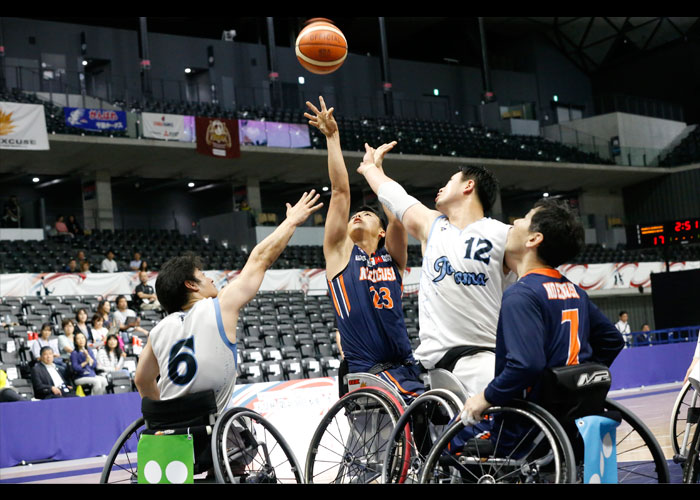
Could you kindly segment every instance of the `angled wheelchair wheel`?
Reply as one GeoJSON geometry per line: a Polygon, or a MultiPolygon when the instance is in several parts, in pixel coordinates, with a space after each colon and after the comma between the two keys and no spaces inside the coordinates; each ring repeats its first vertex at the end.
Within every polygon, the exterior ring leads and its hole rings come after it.
{"type": "Polygon", "coordinates": [[[145,429],[144,418],[139,418],[127,427],[118,439],[111,450],[106,460],[100,479],[100,483],[124,484],[136,484],[138,481],[137,468],[137,450],[138,440],[141,434],[145,429]]]}
{"type": "Polygon", "coordinates": [[[687,459],[683,466],[683,482],[687,484],[696,484],[700,482],[700,431],[696,426],[688,451],[687,459]]]}
{"type": "MultiPolygon", "coordinates": [[[[318,426],[312,438],[307,456],[305,470],[307,482],[343,484],[350,483],[377,483],[381,481],[382,461],[392,432],[403,411],[403,406],[389,391],[375,387],[364,387],[347,393],[331,407],[318,426]]],[[[395,454],[397,463],[395,466],[405,471],[408,467],[408,430],[406,425],[399,451],[395,454]]]]}
{"type": "Polygon", "coordinates": [[[293,483],[304,483],[301,467],[289,445],[277,429],[259,414],[245,408],[231,408],[218,418],[212,434],[212,446],[215,477],[218,483],[240,483],[251,484],[274,483],[284,484],[293,483]]]}
{"type": "Polygon", "coordinates": [[[519,402],[507,407],[492,407],[486,412],[491,423],[490,430],[476,434],[472,426],[467,427],[459,420],[452,424],[435,443],[427,457],[420,479],[421,483],[450,484],[470,483],[475,484],[501,483],[506,484],[531,483],[563,483],[574,482],[576,477],[573,451],[561,425],[544,410],[528,402],[519,402]]]}
{"type": "Polygon", "coordinates": [[[700,407],[700,403],[697,392],[689,382],[685,382],[674,403],[670,423],[670,431],[671,443],[674,455],[674,461],[682,462],[687,455],[687,447],[694,434],[694,431],[697,426],[697,415],[689,414],[689,410],[693,409],[697,412],[700,407]]]}
{"type": "Polygon", "coordinates": [[[384,455],[382,471],[382,483],[394,483],[411,484],[418,483],[425,460],[433,444],[451,424],[453,418],[458,415],[462,408],[462,404],[458,397],[453,393],[444,389],[432,389],[422,394],[411,403],[398,420],[393,430],[384,455]],[[403,451],[408,450],[408,469],[404,468],[403,451]],[[407,424],[409,428],[409,446],[405,447],[406,431],[407,424]]]}
{"type": "Polygon", "coordinates": [[[606,410],[619,412],[622,417],[622,421],[616,431],[616,444],[618,475],[618,483],[626,484],[635,483],[669,483],[670,479],[668,464],[662,449],[652,433],[641,420],[622,405],[607,398],[605,405],[606,410]]]}

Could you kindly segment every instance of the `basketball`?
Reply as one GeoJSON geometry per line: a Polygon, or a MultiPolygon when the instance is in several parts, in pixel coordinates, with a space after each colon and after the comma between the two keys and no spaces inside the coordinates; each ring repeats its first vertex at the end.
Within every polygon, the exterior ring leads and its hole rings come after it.
{"type": "Polygon", "coordinates": [[[330,20],[322,18],[314,18],[309,20],[296,39],[295,48],[297,59],[304,68],[313,73],[322,75],[332,73],[342,66],[347,56],[348,46],[344,35],[330,20]]]}

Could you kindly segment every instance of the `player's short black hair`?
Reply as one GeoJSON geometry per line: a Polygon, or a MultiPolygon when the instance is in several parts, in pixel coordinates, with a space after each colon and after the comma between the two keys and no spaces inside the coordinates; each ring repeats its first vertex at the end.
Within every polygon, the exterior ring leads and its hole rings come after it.
{"type": "Polygon", "coordinates": [[[489,170],[483,167],[474,165],[475,166],[465,166],[459,167],[464,180],[471,179],[475,181],[477,195],[484,211],[489,213],[496,200],[499,190],[499,183],[494,174],[489,170]]]}
{"type": "MultiPolygon", "coordinates": [[[[385,215],[377,210],[371,206],[367,205],[362,205],[350,214],[351,216],[360,212],[364,212],[365,211],[370,212],[377,216],[379,220],[381,228],[386,231],[388,223],[385,215]]],[[[385,243],[385,237],[379,238],[377,249],[381,249],[385,243]]]]}
{"type": "Polygon", "coordinates": [[[620,317],[624,314],[628,314],[627,311],[622,310],[621,312],[620,310],[619,317],[620,317]]]}
{"type": "Polygon", "coordinates": [[[185,254],[185,255],[174,257],[167,261],[161,268],[158,274],[155,285],[156,293],[159,302],[162,306],[169,314],[181,310],[188,300],[188,290],[185,285],[185,281],[192,281],[199,282],[195,277],[195,273],[196,269],[202,269],[202,263],[198,256],[191,254],[185,254]]]}
{"type": "Polygon", "coordinates": [[[584,244],[584,229],[578,217],[569,207],[566,203],[550,198],[545,198],[535,203],[533,208],[537,209],[532,217],[530,227],[530,232],[539,232],[543,234],[543,241],[537,248],[538,258],[549,266],[557,267],[564,263],[569,261],[579,254],[584,244]]]}

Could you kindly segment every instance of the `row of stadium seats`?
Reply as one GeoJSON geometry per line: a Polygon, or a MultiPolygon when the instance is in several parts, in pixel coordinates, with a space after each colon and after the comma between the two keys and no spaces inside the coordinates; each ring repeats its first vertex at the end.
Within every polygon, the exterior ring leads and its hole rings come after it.
{"type": "Polygon", "coordinates": [[[659,162],[660,166],[666,167],[683,165],[700,162],[700,127],[697,127],[689,134],[668,154],[659,162]]]}

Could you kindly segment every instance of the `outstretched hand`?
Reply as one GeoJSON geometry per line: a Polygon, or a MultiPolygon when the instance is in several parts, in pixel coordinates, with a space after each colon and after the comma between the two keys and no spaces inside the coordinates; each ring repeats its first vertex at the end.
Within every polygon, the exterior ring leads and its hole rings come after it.
{"type": "Polygon", "coordinates": [[[381,171],[384,157],[397,143],[397,141],[393,141],[390,143],[386,143],[375,149],[365,143],[365,149],[366,151],[362,163],[366,163],[373,162],[381,171]]]}
{"type": "Polygon", "coordinates": [[[319,99],[321,108],[320,112],[311,102],[307,101],[306,104],[309,109],[314,112],[314,116],[307,112],[304,113],[304,116],[309,119],[309,124],[316,127],[327,137],[329,137],[338,131],[338,127],[333,115],[334,108],[327,109],[324,99],[320,95],[319,99]]]}
{"type": "Polygon", "coordinates": [[[321,195],[316,193],[316,192],[313,188],[309,193],[305,192],[297,203],[293,207],[290,203],[286,203],[287,210],[286,213],[286,217],[289,222],[295,226],[299,226],[305,222],[311,214],[323,207],[323,203],[316,204],[321,195]]]}

